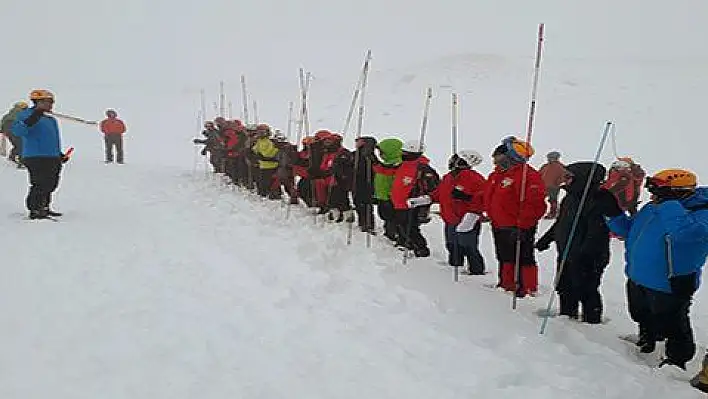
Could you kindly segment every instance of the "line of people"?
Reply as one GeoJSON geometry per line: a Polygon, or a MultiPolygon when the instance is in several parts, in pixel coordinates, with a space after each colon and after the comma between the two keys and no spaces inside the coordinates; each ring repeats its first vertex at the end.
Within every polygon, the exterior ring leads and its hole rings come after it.
{"type": "MultiPolygon", "coordinates": [[[[259,195],[278,201],[285,192],[293,205],[301,201],[337,222],[357,220],[361,231],[375,235],[374,206],[383,224],[383,235],[401,248],[411,249],[417,258],[431,255],[419,226],[430,221],[430,206],[439,202],[450,266],[466,266],[468,275],[485,274],[485,261],[478,248],[481,223],[490,222],[498,267],[498,287],[520,297],[538,293],[538,267],[534,253],[547,250],[556,242],[558,274],[555,290],[559,293],[561,315],[593,324],[602,322],[603,304],[599,289],[604,271],[610,260],[610,240],[613,235],[625,241],[628,308],[639,329],[639,351],[654,352],[657,341],[667,340],[664,364],[683,368],[696,352],[689,316],[690,299],[699,286],[702,267],[708,255],[708,188],[698,187],[696,174],[682,169],[666,169],[647,178],[641,166],[628,158],[617,159],[608,170],[596,162],[577,162],[564,166],[557,151],[547,154],[548,163],[537,170],[528,163],[534,152],[531,145],[515,137],[506,137],[492,153],[494,169],[486,178],[474,169],[484,160],[477,151],[465,150],[452,155],[448,162],[448,171],[442,178],[431,165],[422,143],[391,138],[358,137],[353,152],[342,147],[342,136],[323,129],[301,141],[302,150],[264,124],[246,126],[239,122],[220,119],[205,124],[204,137],[193,142],[206,145],[201,154],[208,155],[215,172],[226,173],[235,184],[256,188],[259,195]],[[542,219],[554,219],[553,225],[536,240],[539,224],[542,219]],[[651,194],[650,202],[638,209],[642,184],[651,194]],[[560,191],[566,192],[559,203],[560,191]]],[[[701,383],[708,390],[708,367],[701,383]]]]}

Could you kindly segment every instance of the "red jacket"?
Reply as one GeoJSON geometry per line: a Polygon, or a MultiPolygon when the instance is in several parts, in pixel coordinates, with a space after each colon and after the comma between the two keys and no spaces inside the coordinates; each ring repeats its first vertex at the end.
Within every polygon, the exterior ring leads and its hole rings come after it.
{"type": "Polygon", "coordinates": [[[110,135],[117,134],[122,135],[127,130],[123,121],[117,118],[107,118],[100,123],[100,131],[106,135],[110,135]]]}
{"type": "Polygon", "coordinates": [[[228,157],[236,157],[240,155],[236,149],[239,141],[238,135],[235,130],[230,128],[226,128],[222,132],[224,139],[228,157]]]}
{"type": "Polygon", "coordinates": [[[534,227],[546,212],[547,208],[545,200],[545,187],[540,173],[531,166],[527,165],[527,171],[524,204],[520,203],[521,190],[524,166],[523,164],[517,164],[505,171],[497,168],[489,175],[485,195],[485,203],[487,214],[494,228],[509,227],[517,227],[523,229],[534,227]]]}
{"type": "Polygon", "coordinates": [[[297,153],[297,159],[294,160],[292,166],[294,175],[300,177],[304,179],[308,179],[309,175],[307,171],[308,168],[307,165],[309,162],[309,152],[306,150],[302,150],[297,153]]]}
{"type": "Polygon", "coordinates": [[[439,182],[439,177],[435,171],[429,166],[429,159],[421,155],[418,159],[402,162],[396,171],[391,191],[391,200],[395,209],[402,210],[409,209],[406,201],[410,198],[431,193],[436,189],[439,182]]]}
{"type": "Polygon", "coordinates": [[[449,173],[444,176],[441,183],[431,195],[432,201],[440,203],[440,213],[445,224],[451,225],[455,225],[459,224],[466,213],[471,213],[482,214],[484,211],[484,198],[486,182],[485,178],[479,173],[473,170],[463,170],[455,175],[449,173]],[[471,196],[471,200],[464,200],[453,198],[452,193],[455,188],[471,196]]]}

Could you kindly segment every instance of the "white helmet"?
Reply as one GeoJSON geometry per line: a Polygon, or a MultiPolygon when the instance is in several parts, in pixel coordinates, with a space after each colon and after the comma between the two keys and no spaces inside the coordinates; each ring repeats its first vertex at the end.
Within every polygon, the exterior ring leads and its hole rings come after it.
{"type": "Polygon", "coordinates": [[[461,159],[465,161],[470,167],[474,167],[479,165],[483,162],[483,158],[477,151],[471,150],[461,150],[463,151],[458,151],[457,156],[461,159]]]}
{"type": "Polygon", "coordinates": [[[414,153],[422,153],[425,151],[425,147],[423,144],[416,140],[409,140],[404,143],[402,150],[403,152],[414,153]]]}
{"type": "Polygon", "coordinates": [[[629,162],[622,160],[614,160],[616,161],[612,162],[611,167],[613,169],[627,169],[631,168],[631,166],[629,162]]]}

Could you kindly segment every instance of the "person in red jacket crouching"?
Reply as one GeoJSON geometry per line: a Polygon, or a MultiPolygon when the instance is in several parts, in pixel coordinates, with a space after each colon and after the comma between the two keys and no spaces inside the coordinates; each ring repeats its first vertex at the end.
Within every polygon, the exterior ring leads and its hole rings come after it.
{"type": "Polygon", "coordinates": [[[424,149],[423,144],[416,141],[409,141],[403,144],[402,153],[402,162],[396,171],[391,190],[391,201],[394,207],[396,224],[398,231],[398,239],[397,244],[413,251],[415,257],[427,257],[431,255],[427,242],[420,230],[420,225],[428,222],[429,206],[413,204],[409,201],[414,198],[429,195],[436,189],[440,181],[439,175],[429,164],[429,159],[423,155],[424,149]]]}
{"type": "Polygon", "coordinates": [[[534,242],[538,221],[546,214],[545,187],[540,173],[526,163],[534,152],[531,145],[514,137],[507,137],[494,151],[492,155],[496,167],[489,176],[484,201],[487,213],[492,225],[496,254],[499,265],[499,281],[497,286],[514,293],[519,297],[536,294],[538,287],[538,270],[534,255],[534,242]],[[517,255],[517,241],[520,241],[519,270],[515,270],[517,255]]]}

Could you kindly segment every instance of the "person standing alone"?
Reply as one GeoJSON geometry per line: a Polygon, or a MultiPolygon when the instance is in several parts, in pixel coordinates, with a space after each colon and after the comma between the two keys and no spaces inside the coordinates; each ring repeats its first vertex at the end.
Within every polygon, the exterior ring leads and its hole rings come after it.
{"type": "Polygon", "coordinates": [[[50,209],[51,196],[58,186],[62,164],[68,161],[68,157],[61,152],[61,139],[57,121],[50,115],[54,102],[54,95],[46,90],[33,90],[30,95],[33,106],[18,113],[15,121],[12,126],[12,133],[22,139],[22,160],[28,170],[31,186],[26,201],[30,219],[44,219],[63,215],[50,209]]]}
{"type": "Polygon", "coordinates": [[[124,164],[123,143],[123,135],[126,131],[126,127],[123,121],[117,118],[117,114],[115,110],[110,109],[106,111],[106,117],[100,124],[100,131],[104,134],[105,148],[105,163],[112,163],[114,159],[113,152],[113,146],[116,150],[116,162],[120,164],[124,164]]]}

